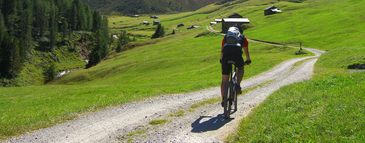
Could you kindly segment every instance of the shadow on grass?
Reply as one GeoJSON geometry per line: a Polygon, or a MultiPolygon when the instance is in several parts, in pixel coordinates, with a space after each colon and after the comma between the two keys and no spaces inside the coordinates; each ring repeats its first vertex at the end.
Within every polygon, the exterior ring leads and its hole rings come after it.
{"type": "Polygon", "coordinates": [[[225,119],[223,115],[224,114],[219,114],[215,117],[209,116],[201,116],[194,122],[191,125],[193,129],[192,128],[191,132],[198,133],[205,132],[209,131],[216,130],[222,127],[226,124],[233,120],[235,118],[225,119]],[[201,123],[199,122],[205,118],[211,118],[208,120],[204,121],[201,123]]]}

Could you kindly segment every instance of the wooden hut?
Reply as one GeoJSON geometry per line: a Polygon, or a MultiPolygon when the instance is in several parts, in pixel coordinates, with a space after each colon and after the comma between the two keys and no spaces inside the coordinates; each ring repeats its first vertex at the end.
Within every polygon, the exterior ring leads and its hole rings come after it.
{"type": "Polygon", "coordinates": [[[153,25],[157,25],[160,24],[160,21],[153,21],[153,25]]]}
{"type": "Polygon", "coordinates": [[[226,33],[229,28],[230,27],[234,25],[236,23],[242,25],[242,24],[246,24],[250,23],[250,20],[247,18],[223,18],[222,21],[222,32],[225,33],[226,33]]]}
{"type": "Polygon", "coordinates": [[[274,14],[279,12],[283,12],[281,10],[274,6],[271,6],[265,9],[264,10],[264,14],[265,16],[268,15],[274,14]]]}
{"type": "Polygon", "coordinates": [[[229,14],[228,18],[244,18],[242,16],[237,13],[234,13],[230,15],[229,14]]]}
{"type": "Polygon", "coordinates": [[[181,27],[185,25],[181,23],[177,25],[177,27],[181,27]]]}

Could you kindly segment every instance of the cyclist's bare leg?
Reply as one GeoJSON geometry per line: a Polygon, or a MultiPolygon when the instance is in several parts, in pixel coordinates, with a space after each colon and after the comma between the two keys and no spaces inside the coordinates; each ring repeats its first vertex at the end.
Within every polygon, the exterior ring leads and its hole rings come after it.
{"type": "Polygon", "coordinates": [[[223,102],[223,97],[225,92],[226,86],[228,82],[229,78],[229,75],[222,75],[222,79],[221,90],[221,94],[222,100],[223,102]]]}
{"type": "Polygon", "coordinates": [[[244,67],[242,66],[243,67],[239,67],[237,70],[237,83],[239,86],[241,82],[244,74],[244,67]]]}

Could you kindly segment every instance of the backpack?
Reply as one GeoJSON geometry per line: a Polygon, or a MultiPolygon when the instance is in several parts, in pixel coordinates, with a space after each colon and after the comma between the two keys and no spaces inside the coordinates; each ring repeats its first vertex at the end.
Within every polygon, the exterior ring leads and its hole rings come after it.
{"type": "Polygon", "coordinates": [[[239,44],[241,39],[241,35],[242,36],[238,28],[236,27],[230,27],[227,32],[226,36],[225,37],[225,43],[228,44],[239,44]]]}
{"type": "Polygon", "coordinates": [[[226,35],[225,36],[225,44],[223,49],[223,53],[230,54],[242,54],[242,48],[241,44],[243,44],[242,40],[243,42],[244,35],[242,35],[237,27],[230,27],[228,30],[226,35]]]}

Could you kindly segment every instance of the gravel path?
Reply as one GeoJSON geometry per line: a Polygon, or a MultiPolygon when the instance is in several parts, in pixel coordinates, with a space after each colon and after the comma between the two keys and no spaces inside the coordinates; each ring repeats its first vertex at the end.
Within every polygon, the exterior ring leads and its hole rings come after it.
{"type": "Polygon", "coordinates": [[[318,58],[325,51],[307,48],[303,48],[316,54],[312,57],[305,57],[288,60],[275,67],[275,68],[255,77],[242,81],[241,86],[243,90],[248,88],[257,87],[249,92],[238,97],[238,111],[231,115],[231,119],[226,119],[222,116],[223,110],[219,103],[212,104],[192,109],[191,105],[195,103],[220,96],[220,88],[218,87],[188,94],[168,95],[139,102],[136,102],[94,113],[82,116],[74,120],[48,128],[40,130],[4,141],[7,142],[58,142],[62,143],[71,142],[75,143],[84,142],[184,142],[223,142],[226,137],[231,133],[235,131],[241,119],[248,115],[254,107],[266,99],[269,95],[283,86],[293,83],[309,79],[312,74],[313,67],[318,58]],[[166,120],[166,123],[158,125],[150,125],[149,122],[153,120],[166,120]],[[178,111],[185,114],[179,117],[169,115],[178,111]],[[292,68],[296,62],[305,61],[299,66],[292,68]]]}

